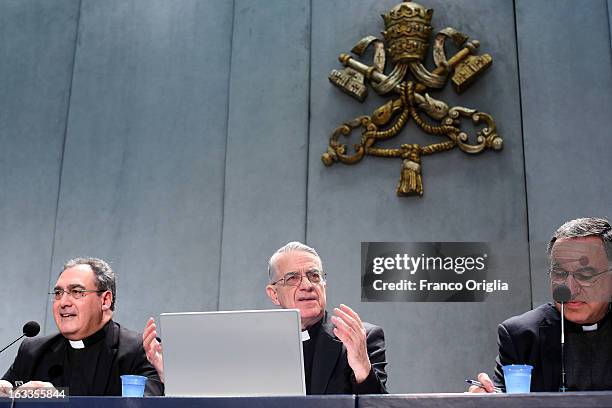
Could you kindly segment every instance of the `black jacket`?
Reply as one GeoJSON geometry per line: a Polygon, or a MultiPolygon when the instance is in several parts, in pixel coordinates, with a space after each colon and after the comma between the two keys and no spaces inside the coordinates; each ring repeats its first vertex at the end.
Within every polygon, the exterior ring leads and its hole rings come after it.
{"type": "MultiPolygon", "coordinates": [[[[104,340],[105,344],[101,351],[94,383],[91,388],[93,390],[92,395],[122,395],[120,375],[129,374],[148,376],[145,395],[163,395],[163,386],[154,367],[147,361],[142,342],[142,334],[122,328],[118,323],[110,321],[104,340]]],[[[11,382],[20,381],[24,382],[35,380],[50,382],[57,387],[63,387],[67,385],[64,376],[63,363],[69,341],[60,334],[56,334],[37,338],[23,340],[13,364],[2,378],[11,382]]]]}
{"type": "Polygon", "coordinates": [[[332,333],[334,327],[326,312],[322,323],[321,332],[317,337],[313,362],[311,382],[311,394],[376,394],[387,393],[385,384],[387,377],[385,369],[386,365],[384,333],[380,327],[364,322],[364,326],[366,330],[368,354],[372,368],[364,383],[356,384],[352,370],[348,363],[346,346],[332,333]]]}
{"type": "Polygon", "coordinates": [[[496,361],[494,383],[498,386],[505,386],[502,366],[509,364],[528,364],[533,366],[531,381],[531,392],[558,392],[561,381],[561,349],[560,345],[561,331],[560,314],[552,303],[547,303],[521,315],[511,317],[498,326],[498,341],[499,351],[496,361]]]}

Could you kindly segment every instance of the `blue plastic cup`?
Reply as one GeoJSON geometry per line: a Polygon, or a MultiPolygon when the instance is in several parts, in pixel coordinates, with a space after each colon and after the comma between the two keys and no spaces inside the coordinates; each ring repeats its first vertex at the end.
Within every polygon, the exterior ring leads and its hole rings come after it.
{"type": "Polygon", "coordinates": [[[517,365],[514,364],[508,365],[502,367],[503,370],[506,388],[506,393],[529,393],[530,391],[531,374],[533,367],[530,365],[517,365]]]}
{"type": "Polygon", "coordinates": [[[122,397],[143,397],[144,395],[145,385],[148,378],[143,376],[137,375],[122,375],[120,376],[122,383],[122,397]]]}

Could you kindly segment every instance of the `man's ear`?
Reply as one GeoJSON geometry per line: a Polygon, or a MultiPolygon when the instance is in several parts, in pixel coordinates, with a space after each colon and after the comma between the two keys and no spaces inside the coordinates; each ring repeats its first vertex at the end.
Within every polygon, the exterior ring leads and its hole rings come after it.
{"type": "Polygon", "coordinates": [[[277,293],[275,288],[271,285],[267,285],[266,288],[266,293],[267,295],[275,305],[280,306],[280,302],[279,302],[277,293]]]}
{"type": "Polygon", "coordinates": [[[112,304],[113,296],[111,291],[106,291],[102,296],[102,310],[105,311],[110,310],[112,304]]]}

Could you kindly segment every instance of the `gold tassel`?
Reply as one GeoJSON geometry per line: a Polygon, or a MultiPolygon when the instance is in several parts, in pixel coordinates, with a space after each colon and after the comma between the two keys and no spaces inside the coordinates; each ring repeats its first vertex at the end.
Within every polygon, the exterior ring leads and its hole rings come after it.
{"type": "Polygon", "coordinates": [[[418,162],[408,159],[404,159],[403,161],[400,181],[397,188],[397,196],[406,196],[423,195],[423,188],[421,171],[421,167],[418,162]]]}
{"type": "Polygon", "coordinates": [[[417,144],[403,144],[401,147],[401,156],[403,160],[400,181],[397,188],[397,196],[406,196],[423,195],[423,188],[420,163],[421,161],[420,157],[423,149],[417,144]]]}

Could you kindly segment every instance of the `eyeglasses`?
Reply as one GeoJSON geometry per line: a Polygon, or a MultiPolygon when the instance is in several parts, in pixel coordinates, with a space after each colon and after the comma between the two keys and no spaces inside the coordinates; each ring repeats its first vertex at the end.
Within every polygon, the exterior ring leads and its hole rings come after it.
{"type": "Polygon", "coordinates": [[[60,300],[63,296],[65,292],[67,294],[74,299],[79,299],[85,297],[89,293],[102,293],[106,290],[91,290],[79,289],[75,288],[67,290],[61,289],[56,289],[52,292],[48,293],[56,300],[60,300]]]}
{"type": "Polygon", "coordinates": [[[549,275],[552,283],[557,284],[563,284],[568,278],[570,274],[573,277],[575,282],[580,285],[586,287],[592,286],[599,278],[603,274],[612,271],[612,269],[608,269],[600,272],[596,272],[592,270],[587,269],[574,272],[569,272],[561,268],[555,267],[549,271],[549,275]]]}
{"type": "Polygon", "coordinates": [[[306,276],[309,281],[314,284],[318,284],[324,281],[325,277],[325,273],[316,269],[313,269],[308,271],[303,275],[296,272],[290,272],[286,274],[280,279],[276,281],[271,283],[271,285],[275,285],[280,282],[285,286],[299,286],[301,283],[304,276],[306,276]]]}

